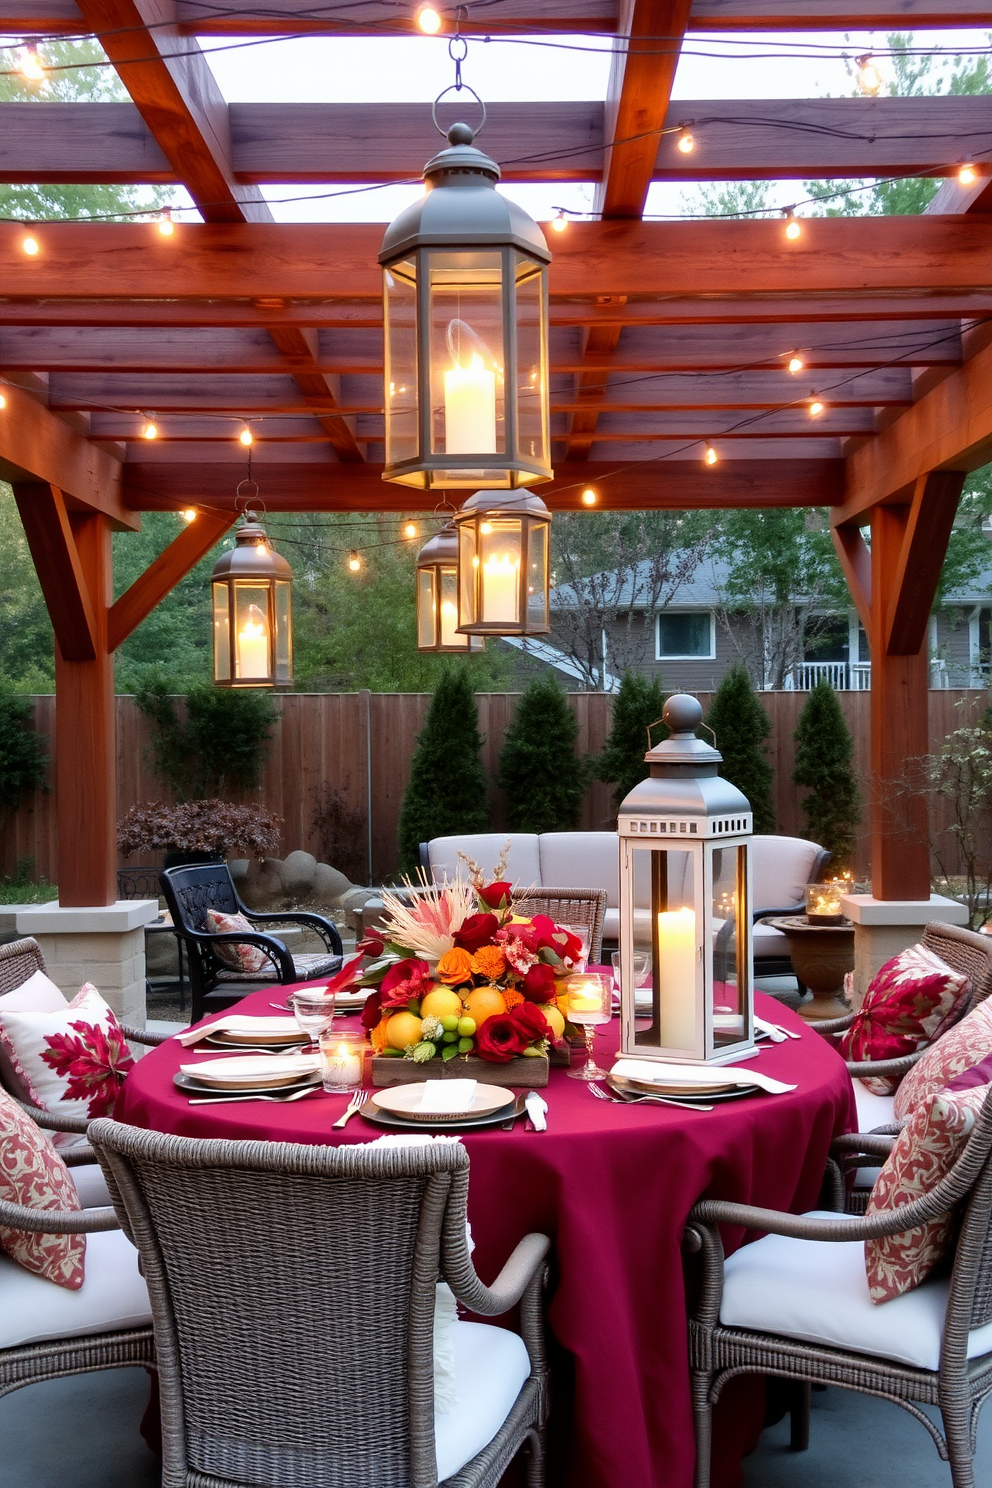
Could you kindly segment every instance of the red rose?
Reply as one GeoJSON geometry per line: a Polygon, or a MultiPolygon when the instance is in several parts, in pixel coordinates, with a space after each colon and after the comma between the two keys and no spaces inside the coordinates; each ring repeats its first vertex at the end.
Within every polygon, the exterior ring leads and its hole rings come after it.
{"type": "Polygon", "coordinates": [[[492,883],[478,890],[478,895],[481,900],[492,909],[503,909],[509,905],[512,892],[512,883],[504,881],[492,883]]]}
{"type": "Polygon", "coordinates": [[[362,1027],[368,1032],[379,1023],[381,1017],[382,1003],[380,992],[376,990],[369,995],[362,1009],[361,1018],[362,1027]]]}
{"type": "Polygon", "coordinates": [[[552,1001],[555,995],[555,976],[551,966],[543,963],[537,963],[527,972],[520,986],[520,990],[529,1003],[543,1004],[552,1001]]]}
{"type": "Polygon", "coordinates": [[[475,1036],[477,1053],[483,1058],[492,1062],[508,1062],[522,1051],[532,1039],[526,1038],[518,1022],[509,1014],[491,1016],[482,1023],[475,1036]]]}
{"type": "MultiPolygon", "coordinates": [[[[551,1033],[550,1027],[541,1009],[530,1002],[524,1002],[513,1009],[509,1016],[516,1025],[524,1042],[524,1048],[539,1039],[548,1038],[551,1033]]],[[[483,1029],[487,1026],[484,1022],[483,1029]]]]}
{"type": "Polygon", "coordinates": [[[455,945],[473,954],[482,946],[491,942],[500,924],[495,915],[488,913],[469,916],[454,935],[455,945]]]}
{"type": "Polygon", "coordinates": [[[411,1000],[418,999],[426,993],[430,981],[429,966],[425,960],[409,958],[394,964],[385,974],[380,985],[380,994],[381,1006],[384,1010],[406,1006],[411,1000]]]}
{"type": "Polygon", "coordinates": [[[382,955],[385,943],[384,935],[374,929],[370,929],[356,947],[356,951],[363,955],[369,955],[377,958],[382,955]]]}

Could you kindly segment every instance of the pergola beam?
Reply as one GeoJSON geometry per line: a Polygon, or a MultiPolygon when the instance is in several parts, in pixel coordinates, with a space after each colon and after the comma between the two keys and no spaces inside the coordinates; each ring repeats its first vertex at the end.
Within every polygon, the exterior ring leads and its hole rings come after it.
{"type": "Polygon", "coordinates": [[[71,662],[94,661],[97,655],[98,637],[97,603],[90,593],[62,492],[49,483],[16,481],[13,486],[16,503],[61,656],[71,662]]]}
{"type": "Polygon", "coordinates": [[[4,390],[5,405],[0,411],[0,477],[14,484],[43,482],[65,493],[69,505],[99,512],[109,517],[116,527],[138,529],[141,521],[120,501],[121,464],[69,426],[67,422],[48,409],[33,395],[8,383],[4,390]]]}
{"type": "Polygon", "coordinates": [[[163,551],[114,603],[109,609],[107,630],[109,650],[115,651],[179,582],[211,549],[234,524],[235,513],[197,512],[194,519],[163,551]]]}

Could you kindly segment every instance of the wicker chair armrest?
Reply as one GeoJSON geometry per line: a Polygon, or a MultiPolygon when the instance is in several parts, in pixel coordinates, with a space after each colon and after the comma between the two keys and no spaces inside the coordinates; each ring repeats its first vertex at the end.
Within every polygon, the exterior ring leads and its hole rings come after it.
{"type": "Polygon", "coordinates": [[[921,1049],[895,1059],[875,1061],[856,1062],[852,1061],[846,1063],[847,1069],[852,1078],[862,1078],[872,1076],[902,1076],[919,1061],[925,1051],[921,1049]]]}
{"type": "Polygon", "coordinates": [[[59,1155],[67,1167],[71,1167],[91,1164],[97,1160],[95,1151],[87,1141],[67,1150],[60,1150],[59,1155]]]}
{"type": "Polygon", "coordinates": [[[131,1026],[122,1024],[121,1030],[128,1042],[136,1042],[149,1047],[156,1047],[166,1041],[172,1036],[168,1033],[158,1033],[143,1029],[138,1029],[131,1026]]]}
{"type": "Polygon", "coordinates": [[[861,1241],[904,1233],[927,1221],[948,1213],[974,1180],[972,1174],[966,1182],[954,1181],[957,1171],[965,1163],[963,1157],[952,1171],[928,1193],[908,1204],[869,1216],[842,1216],[819,1218],[791,1214],[723,1200],[704,1200],[693,1207],[688,1222],[707,1226],[730,1225],[798,1239],[822,1241],[861,1241]]]}
{"type": "Polygon", "coordinates": [[[210,932],[184,931],[184,935],[189,939],[210,949],[220,943],[255,945],[263,949],[279,969],[282,980],[287,983],[297,980],[297,974],[290,952],[284,943],[275,937],[255,931],[210,932]]]}
{"type": "Polygon", "coordinates": [[[551,1246],[550,1238],[540,1233],[530,1233],[520,1241],[506,1262],[492,1286],[488,1287],[480,1280],[470,1262],[453,1274],[446,1272],[445,1278],[457,1299],[479,1316],[499,1316],[507,1312],[519,1302],[528,1288],[542,1273],[543,1264],[551,1246]]]}
{"type": "Polygon", "coordinates": [[[281,923],[306,926],[317,932],[324,941],[327,948],[335,954],[344,955],[339,931],[334,923],[325,917],[309,911],[290,911],[283,913],[257,912],[245,909],[246,916],[254,923],[263,924],[281,923]]]}
{"type": "Polygon", "coordinates": [[[785,917],[805,914],[805,906],[802,902],[775,908],[757,908],[752,913],[752,922],[757,923],[763,919],[771,917],[785,917]]]}
{"type": "Polygon", "coordinates": [[[0,1224],[21,1231],[50,1234],[93,1233],[121,1228],[115,1211],[111,1206],[84,1210],[47,1210],[31,1208],[0,1200],[0,1224]]]}
{"type": "Polygon", "coordinates": [[[52,1112],[23,1101],[18,1101],[21,1107],[42,1129],[86,1135],[91,1118],[82,1114],[52,1112]]]}
{"type": "Polygon", "coordinates": [[[817,1021],[811,1025],[820,1035],[829,1036],[846,1031],[852,1024],[856,1016],[853,1011],[838,1018],[817,1021]]]}
{"type": "Polygon", "coordinates": [[[853,1154],[885,1158],[890,1154],[895,1141],[895,1134],[884,1134],[879,1132],[842,1135],[834,1139],[830,1149],[831,1155],[836,1156],[853,1154]]]}

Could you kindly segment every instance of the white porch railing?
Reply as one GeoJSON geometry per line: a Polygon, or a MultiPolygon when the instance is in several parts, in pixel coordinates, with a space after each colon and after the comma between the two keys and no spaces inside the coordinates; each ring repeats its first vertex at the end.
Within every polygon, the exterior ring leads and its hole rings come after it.
{"type": "Polygon", "coordinates": [[[848,663],[841,661],[803,662],[797,666],[791,680],[791,690],[808,691],[824,678],[837,690],[852,690],[861,691],[870,689],[871,668],[869,662],[848,663]]]}

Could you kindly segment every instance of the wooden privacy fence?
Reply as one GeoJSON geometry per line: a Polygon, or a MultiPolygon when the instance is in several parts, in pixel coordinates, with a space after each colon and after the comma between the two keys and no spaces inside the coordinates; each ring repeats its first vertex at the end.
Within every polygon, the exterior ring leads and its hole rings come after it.
{"type": "MultiPolygon", "coordinates": [[[[397,869],[397,822],[414,746],[430,703],[430,694],[290,694],[276,700],[280,715],[257,797],[285,819],[281,853],[303,847],[321,856],[321,842],[312,822],[318,794],[329,785],[358,822],[363,839],[359,859],[372,881],[391,877],[397,869]]],[[[35,793],[6,822],[0,854],[0,871],[11,875],[19,862],[32,858],[35,873],[54,881],[56,874],[56,802],[54,789],[35,793]]],[[[800,793],[792,783],[793,735],[806,693],[771,692],[760,695],[772,725],[767,751],[775,772],[775,802],[779,832],[795,835],[801,827],[800,793]]],[[[150,732],[131,695],[117,697],[118,815],[139,801],[169,799],[169,793],[150,771],[147,758],[150,732]]],[[[985,692],[946,690],[928,694],[931,749],[987,702],[985,692]]],[[[502,742],[519,694],[478,694],[477,699],[485,769],[494,780],[502,742]]],[[[595,692],[568,695],[579,723],[578,750],[582,755],[601,751],[610,727],[613,698],[595,692]]],[[[869,764],[869,692],[838,693],[855,741],[855,763],[866,794],[869,764]]],[[[586,791],[579,826],[587,831],[611,827],[611,787],[594,781],[586,791]]],[[[35,728],[53,740],[55,697],[34,698],[35,728]]],[[[860,874],[868,870],[867,807],[855,863],[860,874]]],[[[494,830],[505,828],[505,802],[494,784],[492,794],[494,830]]],[[[698,694],[707,708],[711,694],[698,694]]]]}

